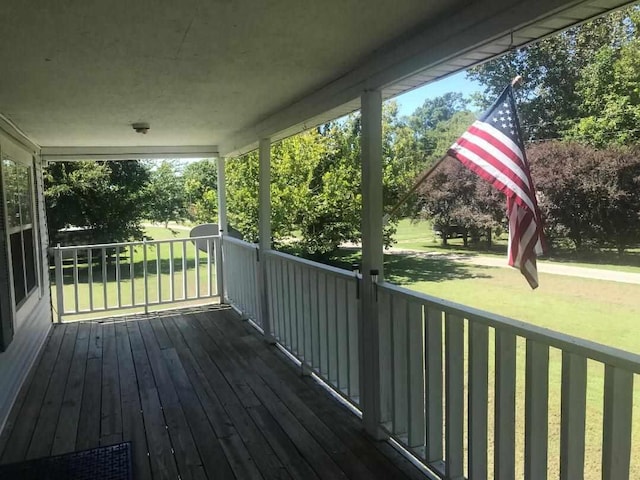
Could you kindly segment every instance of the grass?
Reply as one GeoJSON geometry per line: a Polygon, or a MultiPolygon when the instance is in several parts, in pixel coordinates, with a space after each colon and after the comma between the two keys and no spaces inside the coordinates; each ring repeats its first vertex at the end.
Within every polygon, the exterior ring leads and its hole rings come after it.
{"type": "MultiPolygon", "coordinates": [[[[426,221],[413,222],[407,219],[403,219],[399,222],[395,236],[396,242],[392,247],[399,249],[445,253],[459,253],[467,255],[487,255],[506,256],[507,246],[507,238],[506,234],[494,240],[491,248],[487,248],[485,243],[479,246],[464,247],[462,239],[448,239],[449,246],[442,246],[440,238],[433,230],[430,222],[426,221]]],[[[624,255],[620,256],[615,251],[609,250],[577,252],[569,249],[557,248],[541,262],[570,264],[576,266],[636,273],[640,273],[640,248],[633,248],[626,251],[624,255]]]]}
{"type": "MultiPolygon", "coordinates": [[[[106,264],[106,283],[103,279],[104,272],[100,259],[101,253],[98,249],[91,251],[94,259],[91,269],[87,263],[86,254],[78,260],[78,285],[77,294],[74,285],[74,273],[73,259],[69,258],[65,260],[63,270],[64,300],[65,311],[71,312],[88,310],[92,304],[97,309],[105,308],[105,301],[109,308],[116,308],[120,297],[120,305],[132,305],[132,297],[138,305],[145,299],[144,265],[144,255],[142,246],[138,246],[134,250],[132,259],[127,251],[121,252],[119,263],[113,259],[106,264]],[[117,275],[120,275],[120,290],[116,281],[117,275]],[[133,267],[133,276],[129,273],[133,267]],[[92,276],[92,283],[88,282],[92,276]]],[[[200,252],[196,262],[196,252],[192,242],[186,242],[184,251],[181,243],[174,243],[173,264],[170,260],[170,248],[167,244],[160,247],[160,261],[156,245],[147,246],[147,261],[148,269],[146,294],[151,302],[155,302],[159,299],[164,302],[181,301],[185,296],[190,299],[186,304],[210,302],[210,298],[196,299],[199,290],[200,296],[208,296],[210,284],[214,294],[216,290],[215,267],[212,266],[210,278],[206,263],[206,252],[200,252]],[[173,286],[170,273],[173,268],[173,286]]],[[[188,238],[188,231],[167,229],[160,227],[147,227],[146,232],[148,240],[164,240],[188,238]]],[[[65,319],[91,318],[105,315],[101,311],[93,314],[69,315],[65,319]]],[[[57,288],[52,284],[53,304],[57,307],[57,288]]],[[[143,311],[143,307],[133,307],[128,312],[143,311]]],[[[150,309],[166,308],[170,305],[155,306],[150,309]]],[[[55,281],[55,275],[52,267],[51,278],[55,281]]]]}

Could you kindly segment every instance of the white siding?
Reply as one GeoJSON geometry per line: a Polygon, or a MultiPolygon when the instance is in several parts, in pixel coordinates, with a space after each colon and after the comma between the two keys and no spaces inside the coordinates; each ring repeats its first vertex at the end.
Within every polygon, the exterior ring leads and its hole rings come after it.
{"type": "Polygon", "coordinates": [[[2,431],[14,401],[32,366],[37,358],[52,325],[51,319],[52,315],[51,310],[50,297],[47,291],[24,324],[16,331],[13,340],[6,351],[0,354],[0,433],[2,431]]]}
{"type": "MultiPolygon", "coordinates": [[[[36,215],[39,221],[37,230],[35,234],[39,236],[42,247],[40,290],[36,294],[41,296],[22,324],[15,330],[13,339],[5,352],[0,353],[0,433],[4,427],[13,404],[30,370],[37,358],[51,328],[52,322],[52,314],[46,251],[47,245],[47,234],[43,192],[41,160],[36,156],[35,172],[36,176],[36,215]]],[[[31,156],[37,153],[30,148],[22,146],[5,132],[0,129],[0,145],[17,153],[16,149],[22,150],[18,154],[31,156]]],[[[4,235],[4,228],[0,228],[0,232],[4,235]]]]}

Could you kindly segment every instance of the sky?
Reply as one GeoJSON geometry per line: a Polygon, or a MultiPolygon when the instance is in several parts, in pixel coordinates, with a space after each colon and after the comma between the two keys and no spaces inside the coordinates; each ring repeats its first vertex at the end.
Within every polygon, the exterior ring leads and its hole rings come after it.
{"type": "Polygon", "coordinates": [[[467,96],[474,92],[482,91],[482,86],[478,83],[474,81],[466,79],[466,74],[464,71],[438,81],[396,97],[396,100],[399,106],[399,115],[409,115],[413,113],[417,107],[421,106],[426,99],[437,97],[449,92],[459,92],[467,96]]]}

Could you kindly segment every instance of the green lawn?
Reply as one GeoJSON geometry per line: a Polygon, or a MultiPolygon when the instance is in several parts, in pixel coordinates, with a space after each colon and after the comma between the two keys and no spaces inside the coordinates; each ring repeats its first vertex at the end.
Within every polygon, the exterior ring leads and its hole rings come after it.
{"type": "MultiPolygon", "coordinates": [[[[503,234],[500,238],[494,239],[492,249],[487,249],[485,244],[478,248],[472,246],[464,248],[462,239],[448,239],[449,246],[442,246],[440,238],[433,230],[431,223],[427,221],[414,222],[404,219],[399,222],[395,236],[396,242],[393,248],[422,251],[433,251],[443,253],[463,253],[467,255],[489,255],[506,256],[507,246],[507,235],[503,234]]],[[[569,250],[556,249],[550,256],[545,258],[542,262],[559,263],[567,263],[573,266],[577,266],[640,273],[640,248],[629,249],[621,258],[617,253],[612,251],[590,252],[577,253],[569,250]]]]}

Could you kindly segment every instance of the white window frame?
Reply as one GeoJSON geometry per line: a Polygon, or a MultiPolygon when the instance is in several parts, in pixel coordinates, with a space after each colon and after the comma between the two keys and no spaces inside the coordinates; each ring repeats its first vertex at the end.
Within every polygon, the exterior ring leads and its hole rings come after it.
{"type": "Polygon", "coordinates": [[[11,252],[11,246],[10,235],[16,232],[9,228],[8,207],[6,195],[6,179],[3,171],[2,180],[2,204],[4,221],[3,230],[5,234],[5,240],[7,247],[9,287],[13,314],[14,334],[21,328],[42,297],[41,258],[41,247],[38,214],[36,207],[36,197],[37,193],[36,174],[33,156],[18,146],[0,137],[0,168],[4,169],[4,159],[12,160],[16,165],[28,168],[31,193],[31,227],[33,231],[35,279],[36,281],[34,286],[21,301],[19,305],[16,304],[16,298],[13,273],[13,258],[11,252]]]}

